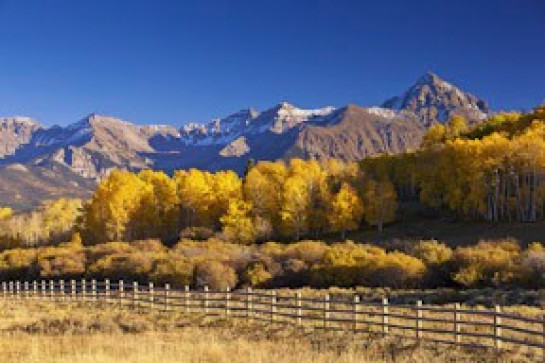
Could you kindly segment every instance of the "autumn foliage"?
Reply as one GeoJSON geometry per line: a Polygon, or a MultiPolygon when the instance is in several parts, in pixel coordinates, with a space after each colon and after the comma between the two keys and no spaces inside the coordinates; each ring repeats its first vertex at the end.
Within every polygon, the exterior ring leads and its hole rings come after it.
{"type": "Polygon", "coordinates": [[[61,199],[48,202],[33,212],[15,213],[10,208],[0,208],[0,279],[73,278],[80,277],[111,278],[216,288],[300,286],[327,287],[379,286],[398,288],[453,286],[468,288],[517,286],[542,287],[545,274],[545,248],[539,242],[523,248],[514,240],[481,241],[473,246],[452,247],[435,240],[413,242],[402,248],[388,248],[346,241],[352,231],[369,228],[381,231],[405,213],[409,205],[436,215],[474,221],[501,222],[534,222],[545,219],[545,107],[528,114],[501,113],[476,126],[468,126],[463,118],[455,117],[447,125],[436,125],[429,129],[420,150],[399,155],[384,155],[367,158],[355,164],[334,160],[314,160],[264,161],[249,165],[243,178],[231,171],[209,172],[197,170],[177,171],[171,176],[161,172],[147,170],[137,173],[114,171],[100,182],[92,198],[87,201],[61,199]],[[330,241],[337,235],[345,242],[327,244],[317,239],[326,237],[330,241]]]}
{"type": "Polygon", "coordinates": [[[311,236],[315,237],[330,233],[338,233],[344,238],[346,232],[360,228],[365,218],[369,225],[381,228],[383,224],[394,220],[397,206],[396,193],[391,183],[387,180],[367,179],[356,165],[333,160],[323,162],[294,159],[287,162],[260,162],[250,169],[244,179],[231,171],[213,173],[192,169],[188,171],[177,171],[172,178],[163,173],[146,170],[138,174],[116,171],[101,182],[91,201],[84,205],[79,228],[86,244],[96,244],[111,241],[129,241],[141,239],[158,238],[168,245],[175,243],[181,235],[210,230],[210,235],[221,232],[223,239],[232,242],[246,244],[273,239],[296,240],[311,236]]]}

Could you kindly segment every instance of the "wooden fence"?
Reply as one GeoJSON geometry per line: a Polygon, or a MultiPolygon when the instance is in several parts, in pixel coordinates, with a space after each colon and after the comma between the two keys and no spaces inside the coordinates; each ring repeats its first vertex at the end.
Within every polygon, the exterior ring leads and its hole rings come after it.
{"type": "Polygon", "coordinates": [[[304,297],[298,292],[291,294],[279,294],[274,290],[254,291],[250,288],[245,290],[229,291],[192,290],[187,285],[182,289],[172,289],[169,284],[159,287],[149,284],[89,280],[8,281],[0,283],[2,298],[19,299],[47,299],[55,301],[67,301],[104,302],[127,308],[168,312],[194,313],[218,315],[264,321],[277,324],[291,324],[295,326],[360,333],[392,335],[428,341],[467,346],[490,347],[497,349],[526,349],[525,353],[533,355],[537,353],[545,355],[545,319],[506,313],[498,306],[491,310],[466,309],[457,304],[448,307],[425,305],[420,301],[413,305],[390,304],[386,298],[380,303],[360,301],[359,296],[337,296],[333,298],[328,294],[320,298],[304,297]]]}

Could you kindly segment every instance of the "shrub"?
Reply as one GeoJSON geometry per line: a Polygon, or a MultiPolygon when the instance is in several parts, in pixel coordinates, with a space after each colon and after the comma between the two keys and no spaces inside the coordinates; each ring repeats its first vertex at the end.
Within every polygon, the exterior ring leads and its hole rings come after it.
{"type": "Polygon", "coordinates": [[[524,253],[522,258],[521,267],[524,272],[524,282],[526,286],[537,288],[542,288],[545,284],[545,247],[539,243],[532,243],[524,253]]]}
{"type": "Polygon", "coordinates": [[[476,246],[470,247],[461,247],[456,250],[453,257],[453,262],[455,266],[455,271],[453,275],[453,280],[458,283],[466,287],[497,286],[506,284],[510,284],[522,278],[523,272],[520,268],[520,246],[515,241],[509,240],[501,241],[481,241],[476,246]]]}
{"type": "Polygon", "coordinates": [[[153,265],[153,259],[142,253],[116,253],[104,256],[90,266],[89,265],[88,274],[94,277],[99,278],[124,279],[143,281],[148,281],[153,265]]]}
{"type": "Polygon", "coordinates": [[[81,276],[85,273],[85,254],[80,249],[79,251],[72,248],[58,247],[60,248],[50,247],[42,249],[38,254],[36,261],[37,268],[39,272],[40,277],[45,278],[71,278],[81,276]]]}
{"type": "Polygon", "coordinates": [[[153,240],[143,240],[131,242],[130,243],[131,248],[134,250],[145,253],[151,253],[160,254],[166,252],[167,248],[163,245],[161,241],[157,240],[153,240]]]}
{"type": "Polygon", "coordinates": [[[263,287],[267,285],[272,280],[273,276],[266,268],[263,263],[259,262],[249,264],[243,274],[243,281],[253,287],[263,287]]]}
{"type": "Polygon", "coordinates": [[[428,269],[428,272],[426,278],[426,285],[434,287],[448,285],[451,280],[450,276],[452,272],[452,263],[453,250],[446,245],[435,240],[431,240],[427,241],[421,241],[414,245],[411,252],[413,256],[417,257],[425,263],[428,269]]]}
{"type": "Polygon", "coordinates": [[[102,258],[111,255],[115,254],[130,253],[132,249],[130,244],[126,242],[109,242],[107,243],[99,244],[86,248],[86,255],[89,266],[95,263],[102,258]]]}
{"type": "Polygon", "coordinates": [[[35,262],[37,253],[37,249],[12,249],[0,253],[0,276],[2,280],[13,279],[28,279],[36,276],[35,262]]]}
{"type": "Polygon", "coordinates": [[[453,250],[446,245],[435,240],[430,240],[426,241],[420,241],[414,246],[412,250],[412,254],[416,257],[422,260],[426,265],[431,266],[436,266],[444,264],[451,260],[453,254],[453,250]]]}
{"type": "Polygon", "coordinates": [[[417,258],[398,251],[394,251],[385,255],[378,256],[371,262],[365,265],[362,273],[369,275],[368,280],[370,286],[385,286],[395,288],[409,288],[421,286],[427,271],[426,266],[423,261],[417,258]]]}
{"type": "Polygon", "coordinates": [[[164,284],[169,283],[174,287],[180,287],[191,284],[194,272],[194,265],[193,261],[182,256],[171,253],[156,261],[152,271],[150,275],[150,279],[157,284],[164,284]]]}
{"type": "Polygon", "coordinates": [[[320,263],[323,259],[325,255],[329,248],[324,242],[320,241],[301,241],[301,242],[289,245],[285,248],[284,255],[286,259],[297,259],[303,261],[307,264],[313,264],[320,263]]]}
{"type": "Polygon", "coordinates": [[[233,288],[237,283],[237,276],[235,270],[231,267],[218,261],[212,260],[206,260],[208,261],[203,261],[197,264],[194,276],[194,282],[197,287],[207,286],[213,290],[223,290],[227,288],[233,288]]]}

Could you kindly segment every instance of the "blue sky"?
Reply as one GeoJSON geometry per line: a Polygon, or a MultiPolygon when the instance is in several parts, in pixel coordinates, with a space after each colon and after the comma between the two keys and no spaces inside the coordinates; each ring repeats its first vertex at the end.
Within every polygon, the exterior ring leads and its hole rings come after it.
{"type": "Polygon", "coordinates": [[[301,107],[340,106],[345,104],[374,105],[404,90],[422,74],[430,70],[490,102],[493,109],[529,109],[545,100],[545,1],[539,0],[402,0],[398,1],[328,0],[155,0],[0,0],[0,115],[30,115],[46,125],[71,123],[92,112],[111,114],[139,123],[168,123],[178,126],[189,121],[205,121],[250,106],[261,110],[285,99],[301,107]]]}

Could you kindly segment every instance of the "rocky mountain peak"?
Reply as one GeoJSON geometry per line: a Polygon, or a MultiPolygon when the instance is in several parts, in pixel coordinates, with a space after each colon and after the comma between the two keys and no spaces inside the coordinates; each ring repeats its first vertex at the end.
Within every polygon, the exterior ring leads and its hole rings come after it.
{"type": "Polygon", "coordinates": [[[405,92],[399,96],[394,97],[383,103],[382,107],[398,111],[404,110],[412,112],[417,115],[423,125],[428,126],[435,122],[447,122],[453,115],[461,115],[467,118],[469,122],[476,122],[484,119],[489,112],[487,103],[471,94],[465,92],[431,72],[428,72],[422,76],[405,92]]]}
{"type": "Polygon", "coordinates": [[[33,119],[29,117],[23,116],[10,116],[6,117],[0,117],[0,125],[5,126],[11,125],[14,126],[16,125],[21,126],[36,127],[40,127],[40,125],[33,119]]]}
{"type": "Polygon", "coordinates": [[[41,129],[41,127],[36,121],[29,117],[17,116],[11,116],[9,117],[0,117],[0,158],[13,154],[17,150],[23,145],[28,143],[36,131],[41,129]]]}

